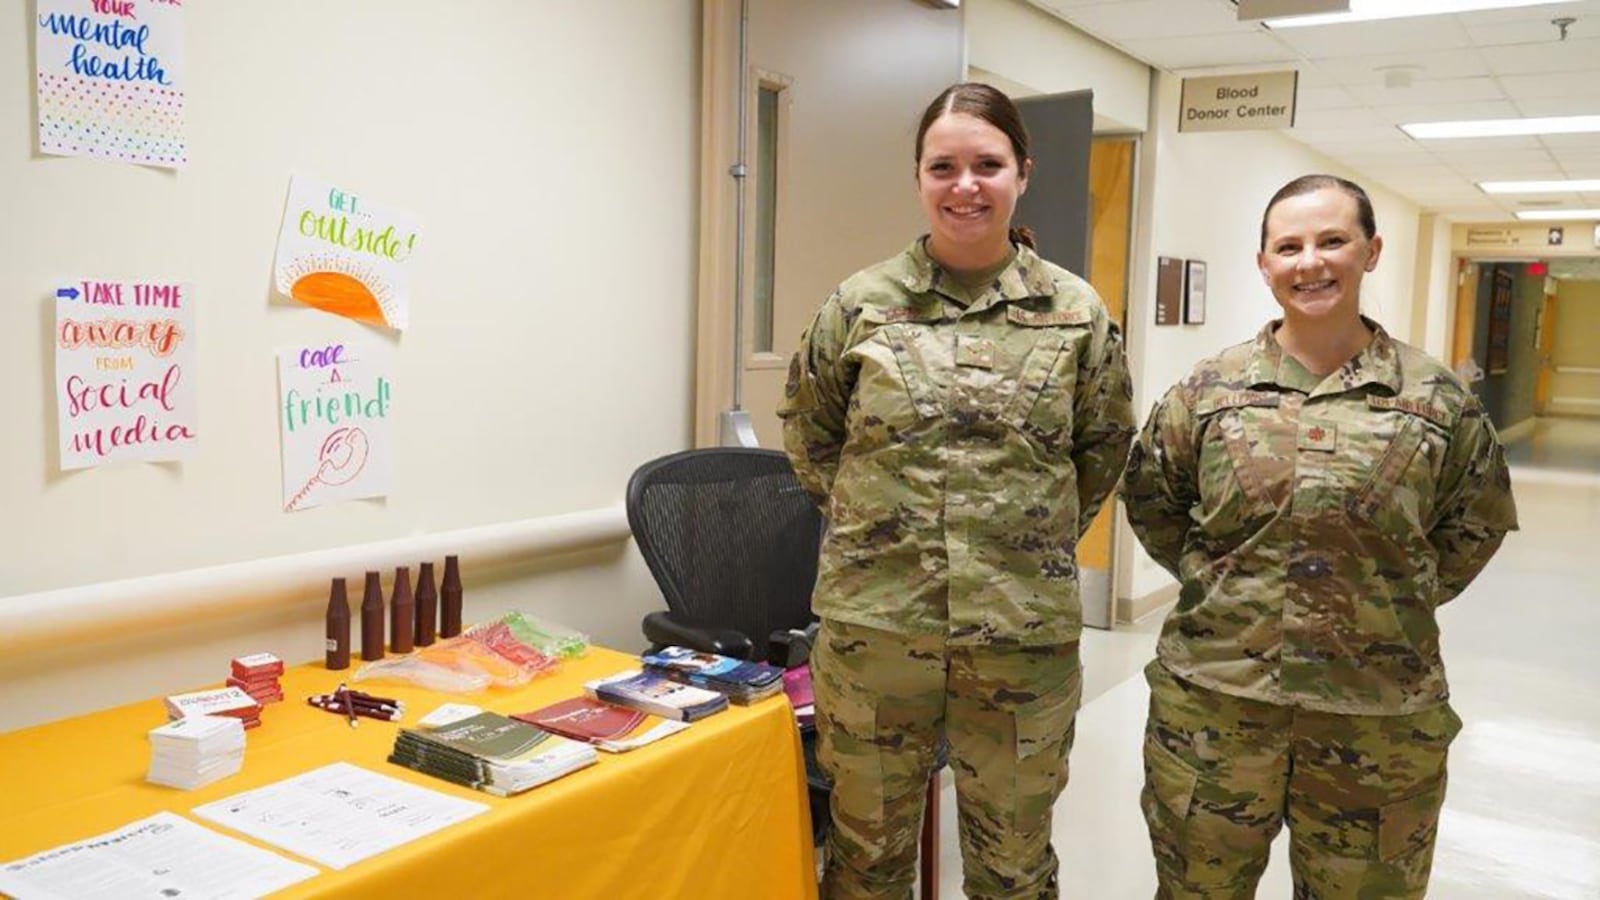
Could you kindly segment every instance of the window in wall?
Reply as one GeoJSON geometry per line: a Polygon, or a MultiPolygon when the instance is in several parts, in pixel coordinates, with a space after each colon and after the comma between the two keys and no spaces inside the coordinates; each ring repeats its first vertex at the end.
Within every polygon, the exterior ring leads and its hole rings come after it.
{"type": "Polygon", "coordinates": [[[778,191],[778,171],[782,130],[779,120],[785,86],[763,80],[758,89],[756,123],[756,152],[754,186],[755,195],[754,262],[752,300],[752,350],[757,353],[772,353],[774,345],[774,296],[778,191]]]}

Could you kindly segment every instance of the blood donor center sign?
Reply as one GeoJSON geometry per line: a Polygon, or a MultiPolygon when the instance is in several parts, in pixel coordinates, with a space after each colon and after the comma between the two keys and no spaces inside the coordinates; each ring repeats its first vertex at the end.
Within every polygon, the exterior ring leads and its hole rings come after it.
{"type": "Polygon", "coordinates": [[[1298,72],[1288,71],[1191,78],[1183,79],[1179,132],[1255,130],[1272,130],[1292,127],[1295,119],[1298,72]]]}
{"type": "Polygon", "coordinates": [[[73,470],[112,462],[181,460],[193,455],[197,442],[196,388],[191,376],[194,354],[193,295],[188,284],[83,280],[60,286],[56,291],[56,372],[61,470],[73,470]]]}

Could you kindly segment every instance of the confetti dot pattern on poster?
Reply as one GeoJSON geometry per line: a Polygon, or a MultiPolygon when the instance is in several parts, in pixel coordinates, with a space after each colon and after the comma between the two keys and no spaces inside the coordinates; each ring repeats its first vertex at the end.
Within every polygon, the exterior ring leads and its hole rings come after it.
{"type": "Polygon", "coordinates": [[[58,76],[40,72],[38,78],[40,152],[59,155],[80,155],[125,162],[177,167],[188,163],[183,127],[185,92],[135,84],[92,81],[75,75],[58,76]]]}

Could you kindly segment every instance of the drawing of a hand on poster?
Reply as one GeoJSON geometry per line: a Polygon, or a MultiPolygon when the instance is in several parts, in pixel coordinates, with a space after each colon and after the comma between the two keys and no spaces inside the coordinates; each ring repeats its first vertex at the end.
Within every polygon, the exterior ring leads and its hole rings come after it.
{"type": "Polygon", "coordinates": [[[35,30],[39,150],[47,154],[94,157],[122,162],[180,168],[187,163],[184,123],[183,0],[37,0],[35,30]]]}
{"type": "Polygon", "coordinates": [[[387,495],[390,490],[392,443],[389,421],[392,399],[391,352],[384,344],[366,341],[354,343],[328,343],[287,348],[278,352],[280,395],[284,512],[346,500],[387,495]]]}
{"type": "Polygon", "coordinates": [[[277,246],[274,268],[277,291],[307,305],[359,321],[404,330],[408,321],[409,292],[406,264],[416,247],[420,230],[410,215],[370,202],[366,197],[296,174],[292,179],[277,246]]]}
{"type": "Polygon", "coordinates": [[[184,375],[194,367],[193,295],[187,284],[81,280],[56,290],[56,369],[61,470],[73,470],[112,462],[181,460],[192,455],[197,443],[196,388],[184,375]]]}

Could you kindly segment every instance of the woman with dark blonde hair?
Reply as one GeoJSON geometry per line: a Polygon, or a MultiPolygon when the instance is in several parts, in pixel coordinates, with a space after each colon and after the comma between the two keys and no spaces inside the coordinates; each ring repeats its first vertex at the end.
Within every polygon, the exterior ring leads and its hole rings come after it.
{"type": "Polygon", "coordinates": [[[1037,256],[1027,231],[1012,227],[1012,214],[1032,170],[1026,131],[1012,101],[986,84],[959,84],[934,99],[922,118],[916,141],[916,186],[929,229],[903,252],[845,280],[819,310],[791,364],[783,415],[785,444],[795,469],[830,521],[813,602],[823,626],[812,656],[821,762],[834,781],[823,895],[827,897],[910,897],[924,794],[941,734],[947,739],[956,786],[967,897],[1056,897],[1056,857],[1050,845],[1051,807],[1064,786],[1081,686],[1078,641],[1082,625],[1074,547],[1119,477],[1132,433],[1131,394],[1119,331],[1087,282],[1037,256]]]}

